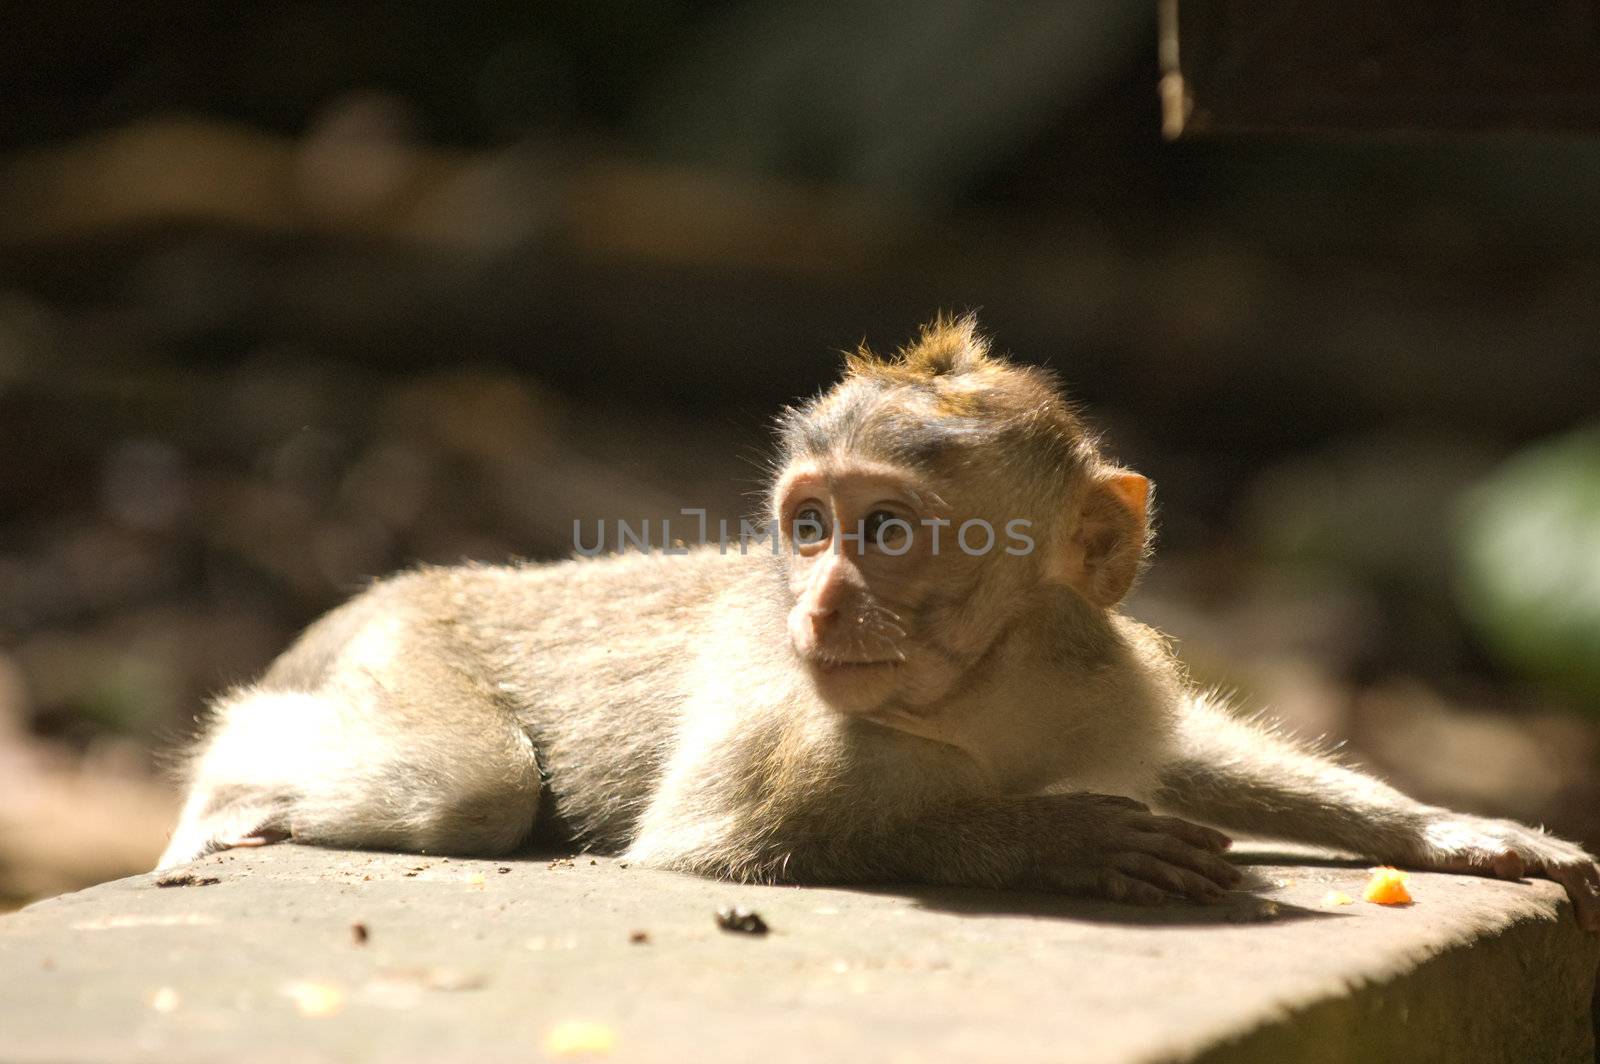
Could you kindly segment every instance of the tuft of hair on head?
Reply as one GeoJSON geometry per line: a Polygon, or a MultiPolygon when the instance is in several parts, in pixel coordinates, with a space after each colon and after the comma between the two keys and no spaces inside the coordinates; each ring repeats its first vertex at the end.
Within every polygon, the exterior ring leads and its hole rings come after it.
{"type": "Polygon", "coordinates": [[[841,450],[869,449],[874,456],[914,464],[993,462],[1013,470],[1027,466],[1027,483],[1060,484],[1074,471],[1091,468],[1099,458],[1096,439],[1084,426],[1050,370],[994,356],[973,315],[941,315],[922,327],[916,339],[885,358],[863,345],[847,358],[844,379],[832,388],[783,414],[778,425],[784,463],[801,454],[822,457],[841,450]]]}
{"type": "Polygon", "coordinates": [[[881,357],[863,344],[846,356],[847,375],[893,382],[922,381],[938,377],[969,373],[991,364],[988,340],[979,334],[975,314],[969,313],[954,317],[941,313],[933,321],[922,326],[916,341],[899,349],[889,358],[881,357]]]}

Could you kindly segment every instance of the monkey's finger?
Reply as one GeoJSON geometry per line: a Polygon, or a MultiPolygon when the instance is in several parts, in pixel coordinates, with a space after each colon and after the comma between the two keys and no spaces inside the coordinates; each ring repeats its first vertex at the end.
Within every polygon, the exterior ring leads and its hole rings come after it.
{"type": "Polygon", "coordinates": [[[1494,850],[1473,850],[1448,855],[1429,862],[1426,867],[1431,870],[1504,879],[1520,879],[1526,872],[1524,861],[1520,854],[1510,849],[1494,850]]]}
{"type": "Polygon", "coordinates": [[[1161,815],[1154,815],[1149,818],[1147,830],[1163,832],[1176,836],[1189,844],[1220,853],[1231,848],[1232,839],[1223,833],[1176,817],[1161,815]]]}
{"type": "Polygon", "coordinates": [[[1099,877],[1098,885],[1100,894],[1110,900],[1148,906],[1157,906],[1165,904],[1169,899],[1168,893],[1158,887],[1116,871],[1107,871],[1099,877]]]}
{"type": "Polygon", "coordinates": [[[1522,855],[1514,849],[1508,848],[1490,855],[1489,865],[1496,877],[1506,879],[1521,879],[1526,873],[1526,863],[1522,855]]]}
{"type": "Polygon", "coordinates": [[[1114,861],[1115,867],[1126,874],[1174,893],[1205,901],[1219,901],[1223,899],[1223,891],[1215,883],[1193,871],[1173,865],[1144,853],[1120,854],[1114,861]]]}
{"type": "Polygon", "coordinates": [[[1600,871],[1594,864],[1572,864],[1546,867],[1538,870],[1564,887],[1573,906],[1575,915],[1580,926],[1591,932],[1600,931],[1600,871]]]}
{"type": "Polygon", "coordinates": [[[1574,903],[1579,915],[1580,925],[1590,932],[1600,932],[1600,868],[1591,862],[1581,866],[1579,899],[1574,903]]]}
{"type": "Polygon", "coordinates": [[[1242,878],[1242,872],[1236,867],[1208,850],[1192,846],[1173,836],[1153,832],[1136,835],[1133,841],[1138,850],[1155,856],[1169,864],[1184,867],[1200,874],[1220,887],[1227,888],[1236,885],[1242,878]]]}

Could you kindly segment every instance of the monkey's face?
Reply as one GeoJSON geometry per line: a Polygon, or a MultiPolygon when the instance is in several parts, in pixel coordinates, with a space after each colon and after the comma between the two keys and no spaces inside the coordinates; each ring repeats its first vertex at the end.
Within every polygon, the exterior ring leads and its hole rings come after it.
{"type": "Polygon", "coordinates": [[[788,549],[789,641],[823,698],[836,710],[886,719],[936,714],[940,703],[983,665],[1001,640],[1066,585],[1094,608],[1111,609],[1126,593],[1140,565],[1147,537],[1148,483],[1141,476],[1105,463],[1048,374],[991,358],[968,319],[929,330],[894,363],[859,352],[836,387],[785,414],[779,423],[786,465],[773,487],[773,514],[788,549]]]}
{"type": "MultiPolygon", "coordinates": [[[[892,702],[912,708],[934,702],[949,691],[980,651],[964,634],[981,626],[971,625],[971,587],[988,554],[961,549],[956,535],[961,523],[925,479],[893,465],[855,458],[841,463],[796,462],[780,479],[774,499],[789,561],[790,609],[787,624],[791,644],[823,698],[836,710],[868,714],[892,702]]],[[[995,554],[1004,551],[1003,539],[990,548],[995,554]]]]}

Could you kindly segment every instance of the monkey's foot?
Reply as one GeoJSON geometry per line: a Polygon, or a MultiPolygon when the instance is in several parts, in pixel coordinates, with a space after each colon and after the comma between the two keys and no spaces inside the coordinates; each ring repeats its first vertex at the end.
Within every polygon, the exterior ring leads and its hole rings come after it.
{"type": "Polygon", "coordinates": [[[226,849],[266,846],[289,839],[292,833],[278,825],[282,811],[270,805],[253,804],[246,806],[232,806],[192,819],[187,808],[178,827],[156,866],[155,871],[162,871],[226,849]]]}
{"type": "Polygon", "coordinates": [[[1526,875],[1552,879],[1566,890],[1579,924],[1591,932],[1600,932],[1600,870],[1593,857],[1577,845],[1516,822],[1478,818],[1446,813],[1429,823],[1424,832],[1426,850],[1418,863],[1423,869],[1517,879],[1526,875]]]}

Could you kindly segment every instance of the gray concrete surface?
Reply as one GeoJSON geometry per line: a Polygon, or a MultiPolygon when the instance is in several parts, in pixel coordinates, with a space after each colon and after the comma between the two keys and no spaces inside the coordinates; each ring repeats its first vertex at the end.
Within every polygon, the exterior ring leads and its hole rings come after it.
{"type": "Polygon", "coordinates": [[[162,888],[143,875],[45,901],[0,920],[0,1058],[6,1061],[381,1060],[946,1061],[1589,1061],[1596,942],[1576,929],[1555,886],[1419,874],[1411,908],[1324,904],[1330,889],[1358,896],[1366,874],[1359,865],[1258,855],[1259,890],[1218,906],[1138,910],[1037,895],[958,890],[863,890],[743,887],[626,867],[613,859],[470,861],[277,847],[210,857],[192,870],[219,882],[162,888]],[[759,939],[718,930],[712,913],[726,903],[758,909],[772,929],[759,939]]]}

